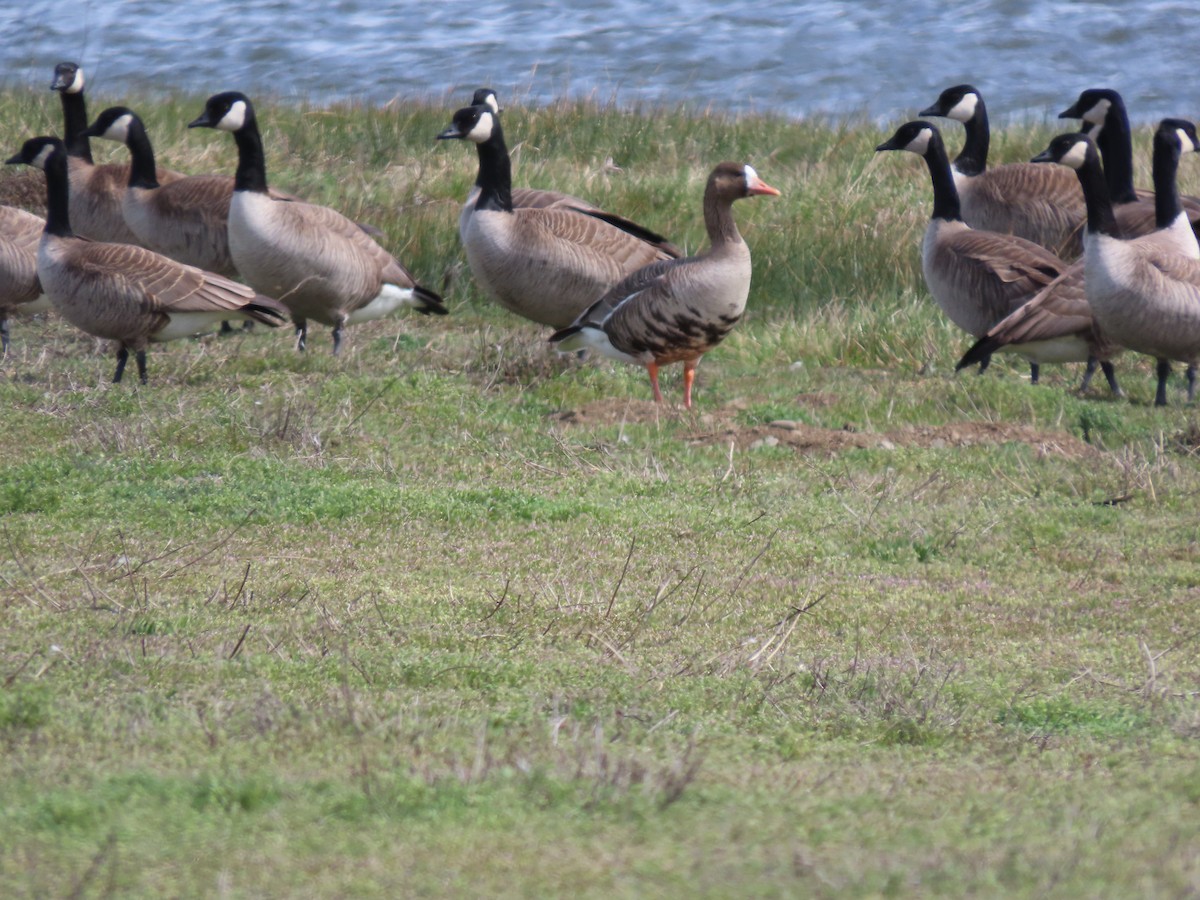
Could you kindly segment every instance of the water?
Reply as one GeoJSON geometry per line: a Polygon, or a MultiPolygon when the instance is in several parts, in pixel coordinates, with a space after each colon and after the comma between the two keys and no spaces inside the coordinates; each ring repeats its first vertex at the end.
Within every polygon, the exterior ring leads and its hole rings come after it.
{"type": "Polygon", "coordinates": [[[119,101],[123,90],[213,92],[227,89],[321,102],[345,100],[380,105],[394,98],[419,98],[459,106],[477,85],[493,85],[507,102],[544,103],[563,95],[627,104],[681,104],[732,111],[770,111],[793,117],[865,115],[884,124],[903,121],[934,100],[942,88],[968,80],[980,88],[994,117],[1054,117],[1085,87],[1115,87],[1123,93],[1134,121],[1147,122],[1166,115],[1200,118],[1200,83],[1196,67],[1200,12],[1192,0],[1152,0],[1138,4],[1094,0],[992,0],[951,5],[932,0],[837,2],[666,0],[597,0],[568,7],[538,0],[436,0],[418,3],[384,3],[355,0],[292,3],[215,0],[187,3],[140,0],[76,3],[9,0],[0,16],[0,54],[4,83],[47,89],[54,64],[68,58],[83,64],[95,102],[119,101]]]}

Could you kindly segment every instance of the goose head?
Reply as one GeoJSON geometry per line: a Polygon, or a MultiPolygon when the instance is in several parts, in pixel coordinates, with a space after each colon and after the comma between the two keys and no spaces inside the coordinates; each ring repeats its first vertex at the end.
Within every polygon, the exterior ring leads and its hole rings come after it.
{"type": "Polygon", "coordinates": [[[504,109],[500,106],[496,92],[490,88],[480,88],[475,91],[471,101],[471,106],[485,105],[492,109],[493,113],[500,114],[504,109]]]}
{"type": "Polygon", "coordinates": [[[6,164],[11,165],[25,164],[45,170],[50,159],[57,154],[65,158],[65,148],[63,142],[55,137],[42,136],[29,139],[22,145],[22,149],[16,154],[6,160],[6,164]]]}
{"type": "Polygon", "coordinates": [[[204,110],[201,115],[188,124],[188,128],[205,127],[231,132],[241,131],[247,124],[253,121],[254,113],[250,99],[243,93],[232,91],[213,95],[206,101],[204,110]]]}
{"type": "Polygon", "coordinates": [[[487,142],[491,138],[498,128],[497,114],[487,103],[463,108],[455,112],[449,126],[437,136],[438,140],[458,139],[480,144],[487,142]]]}
{"type": "Polygon", "coordinates": [[[64,93],[73,94],[83,92],[85,82],[83,70],[77,63],[65,61],[56,65],[54,72],[54,78],[49,89],[64,93]]]}
{"type": "Polygon", "coordinates": [[[1094,142],[1088,135],[1081,133],[1062,134],[1052,139],[1047,149],[1033,158],[1030,162],[1041,163],[1058,163],[1076,170],[1083,168],[1089,161],[1099,165],[1099,156],[1094,142]]]}
{"type": "Polygon", "coordinates": [[[930,147],[940,136],[936,126],[924,121],[914,120],[900,126],[891,138],[876,147],[876,152],[900,150],[905,150],[924,157],[930,147]]]}
{"type": "Polygon", "coordinates": [[[127,141],[131,126],[136,121],[140,121],[134,112],[126,107],[109,107],[100,113],[92,124],[82,132],[82,136],[102,138],[122,143],[127,141]]]}
{"type": "Polygon", "coordinates": [[[1111,89],[1088,89],[1081,92],[1075,103],[1058,115],[1059,119],[1080,119],[1086,124],[1085,133],[1096,140],[1105,123],[1110,110],[1114,108],[1124,110],[1124,103],[1119,93],[1111,89]]]}
{"type": "Polygon", "coordinates": [[[981,103],[981,96],[976,88],[968,84],[962,84],[945,89],[939,96],[937,102],[919,113],[922,116],[937,116],[951,119],[965,124],[974,118],[981,103]]]}
{"type": "Polygon", "coordinates": [[[723,162],[714,168],[709,176],[708,189],[724,199],[733,200],[760,195],[779,196],[781,192],[763,181],[751,165],[732,162],[723,162]]]}
{"type": "Polygon", "coordinates": [[[1170,141],[1177,144],[1181,153],[1194,152],[1200,151],[1200,138],[1198,138],[1195,124],[1189,120],[1174,118],[1163,118],[1156,129],[1155,142],[1164,141],[1170,141]]]}

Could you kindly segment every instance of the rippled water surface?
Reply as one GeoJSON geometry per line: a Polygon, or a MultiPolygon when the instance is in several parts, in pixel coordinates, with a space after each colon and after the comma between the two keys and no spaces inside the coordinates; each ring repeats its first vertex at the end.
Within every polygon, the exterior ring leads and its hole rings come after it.
{"type": "Polygon", "coordinates": [[[788,115],[865,114],[884,121],[906,117],[932,102],[940,88],[968,80],[980,87],[994,113],[1055,115],[1085,87],[1111,86],[1122,90],[1134,119],[1145,121],[1164,115],[1200,117],[1196,40],[1200,33],[1200,5],[1172,0],[1139,3],[1005,0],[942,2],[737,2],[606,0],[578,3],[437,0],[423,3],[341,2],[232,2],[228,1],[8,2],[0,13],[0,45],[5,83],[47,87],[54,63],[65,58],[82,62],[94,93],[118,97],[122,89],[179,89],[201,93],[233,88],[285,97],[383,103],[394,97],[422,97],[456,104],[476,86],[489,83],[509,97],[537,103],[568,94],[621,103],[683,103],[732,110],[778,110],[788,115]]]}

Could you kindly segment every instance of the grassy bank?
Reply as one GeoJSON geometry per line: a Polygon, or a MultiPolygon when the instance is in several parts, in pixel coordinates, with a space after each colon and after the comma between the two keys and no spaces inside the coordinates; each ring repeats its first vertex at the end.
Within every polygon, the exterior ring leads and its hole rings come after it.
{"type": "MultiPolygon", "coordinates": [[[[721,158],[748,160],[785,196],[735,208],[756,265],[748,320],[699,367],[695,412],[653,407],[643,371],[555,357],[539,330],[491,307],[473,287],[456,239],[458,208],[476,172],[471,149],[434,142],[453,109],[294,109],[260,101],[272,183],[375,224],[419,277],[446,290],[451,316],[356,325],[337,361],[322,329],[301,357],[284,334],[262,331],[153,348],[149,388],[107,385],[112,357],[57,320],[15,322],[13,355],[0,367],[0,513],[0,876],[9,895],[814,895],[1180,896],[1200,889],[1200,741],[1196,416],[1175,384],[1170,409],[1153,410],[1150,366],[1127,353],[1118,366],[1133,402],[1070,393],[1079,373],[1059,368],[1031,388],[1020,364],[997,362],[985,377],[949,374],[967,339],[940,318],[919,281],[918,241],[932,200],[920,160],[872,150],[887,135],[870,126],[561,106],[504,113],[518,183],[572,190],[700,247],[699,198],[707,171],[721,158]]],[[[137,102],[163,163],[188,172],[233,171],[232,140],[185,130],[203,98],[137,102]]],[[[9,147],[60,122],[50,92],[0,96],[9,147]]],[[[1027,159],[1045,145],[1053,126],[1025,125],[996,136],[999,160],[1027,159]]],[[[120,147],[96,142],[97,157],[118,159],[120,147]]]]}

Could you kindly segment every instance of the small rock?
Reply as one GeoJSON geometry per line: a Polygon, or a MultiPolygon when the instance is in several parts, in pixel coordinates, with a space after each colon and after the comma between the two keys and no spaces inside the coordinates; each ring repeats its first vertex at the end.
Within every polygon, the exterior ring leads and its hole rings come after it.
{"type": "Polygon", "coordinates": [[[778,438],[769,435],[754,442],[750,446],[751,451],[762,447],[772,447],[777,446],[780,442],[778,438]]]}

